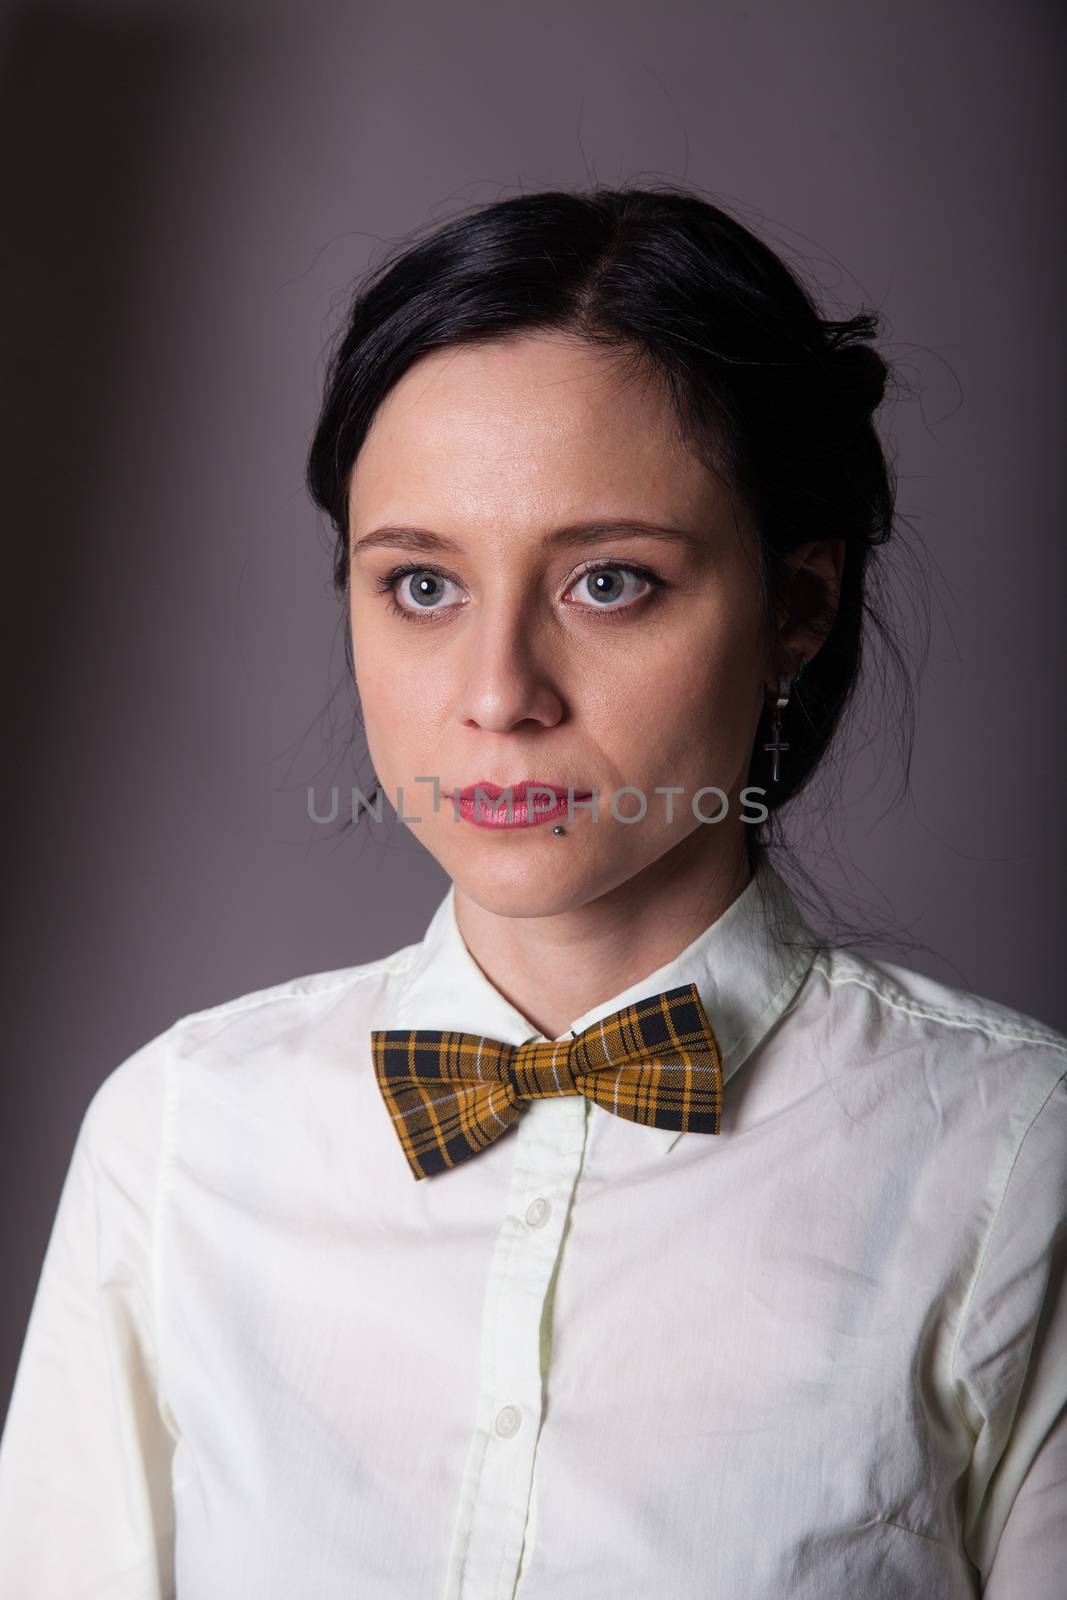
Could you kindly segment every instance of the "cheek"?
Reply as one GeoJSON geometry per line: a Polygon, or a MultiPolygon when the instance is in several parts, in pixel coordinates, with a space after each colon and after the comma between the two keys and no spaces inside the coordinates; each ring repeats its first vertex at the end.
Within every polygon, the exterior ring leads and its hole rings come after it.
{"type": "Polygon", "coordinates": [[[377,776],[388,785],[411,782],[411,773],[434,770],[427,763],[429,751],[436,748],[435,732],[440,716],[440,684],[411,653],[395,647],[395,639],[375,638],[373,628],[353,628],[353,665],[363,727],[377,776]]]}
{"type": "Polygon", "coordinates": [[[688,791],[710,783],[728,790],[745,761],[751,743],[753,728],[747,695],[720,693],[722,686],[692,680],[661,706],[647,705],[642,709],[641,722],[630,734],[631,766],[641,786],[680,785],[688,791]]]}
{"type": "Polygon", "coordinates": [[[377,610],[368,602],[361,599],[353,602],[350,614],[353,663],[357,690],[367,720],[391,716],[399,703],[410,703],[411,654],[404,651],[396,635],[397,629],[386,626],[377,610]]]}
{"type": "Polygon", "coordinates": [[[668,764],[676,772],[706,770],[710,756],[731,765],[748,748],[759,709],[762,679],[758,625],[746,617],[729,619],[720,612],[674,637],[668,650],[635,651],[617,660],[610,678],[603,680],[592,694],[585,696],[585,713],[592,726],[614,729],[613,748],[634,767],[649,771],[668,764]]]}
{"type": "Polygon", "coordinates": [[[379,738],[379,730],[390,730],[389,746],[395,739],[402,742],[409,718],[399,716],[399,709],[407,695],[403,670],[393,658],[393,652],[383,650],[374,635],[375,630],[359,617],[357,610],[352,615],[352,652],[355,682],[362,722],[376,766],[389,753],[379,738]]]}

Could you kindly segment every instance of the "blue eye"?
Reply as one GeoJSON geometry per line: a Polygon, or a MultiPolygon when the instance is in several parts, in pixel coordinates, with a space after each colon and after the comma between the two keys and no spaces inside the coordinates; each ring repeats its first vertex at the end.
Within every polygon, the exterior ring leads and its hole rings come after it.
{"type": "Polygon", "coordinates": [[[421,608],[432,609],[436,600],[439,599],[444,585],[449,581],[432,569],[420,569],[410,577],[404,592],[410,598],[421,608]]]}
{"type": "Polygon", "coordinates": [[[437,603],[446,585],[454,582],[434,567],[407,565],[394,569],[377,583],[378,593],[390,595],[392,611],[407,620],[419,622],[433,612],[449,609],[437,603]],[[408,580],[401,591],[408,604],[397,603],[397,590],[402,580],[408,580]]]}
{"type": "Polygon", "coordinates": [[[596,604],[601,605],[622,598],[625,592],[625,580],[619,575],[626,573],[632,576],[641,576],[634,569],[616,566],[606,567],[588,569],[577,582],[585,584],[585,592],[596,604]]]}
{"type": "MultiPolygon", "coordinates": [[[[625,563],[605,560],[584,569],[572,582],[567,592],[584,583],[584,597],[573,604],[590,616],[607,617],[634,612],[651,598],[652,591],[668,587],[667,581],[648,568],[625,563]],[[621,574],[649,585],[643,594],[626,596],[626,581],[621,574]]],[[[449,585],[458,590],[461,586],[439,569],[432,566],[405,564],[394,569],[378,580],[377,591],[390,597],[392,612],[405,620],[421,623],[430,621],[435,613],[451,613],[462,605],[438,603],[449,585]]]]}

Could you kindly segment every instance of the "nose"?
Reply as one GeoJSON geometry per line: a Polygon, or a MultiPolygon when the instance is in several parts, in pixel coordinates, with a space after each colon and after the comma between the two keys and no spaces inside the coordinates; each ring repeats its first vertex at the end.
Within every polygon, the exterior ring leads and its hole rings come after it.
{"type": "Polygon", "coordinates": [[[555,642],[548,629],[531,617],[529,598],[517,594],[513,600],[487,600],[480,614],[470,619],[462,644],[463,654],[457,712],[461,723],[494,732],[505,732],[526,721],[554,727],[565,711],[553,664],[555,642]]]}

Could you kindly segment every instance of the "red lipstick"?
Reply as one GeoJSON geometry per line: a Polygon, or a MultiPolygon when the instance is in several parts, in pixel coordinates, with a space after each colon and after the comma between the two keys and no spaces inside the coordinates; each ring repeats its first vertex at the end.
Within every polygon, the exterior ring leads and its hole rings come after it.
{"type": "Polygon", "coordinates": [[[487,779],[449,794],[460,817],[478,826],[496,828],[522,828],[557,821],[568,815],[568,801],[574,804],[591,799],[591,791],[525,778],[508,786],[487,779]],[[511,797],[510,816],[508,805],[509,789],[511,797]]]}

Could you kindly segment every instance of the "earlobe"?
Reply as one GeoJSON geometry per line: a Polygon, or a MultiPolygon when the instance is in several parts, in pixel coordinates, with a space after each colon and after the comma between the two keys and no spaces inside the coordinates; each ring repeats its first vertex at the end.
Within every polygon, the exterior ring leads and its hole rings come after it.
{"type": "Polygon", "coordinates": [[[788,696],[799,681],[809,661],[818,651],[813,651],[807,655],[795,652],[783,654],[776,672],[764,679],[764,692],[768,707],[773,707],[776,701],[788,696]]]}

